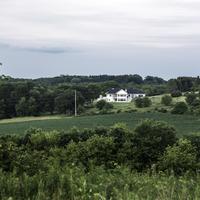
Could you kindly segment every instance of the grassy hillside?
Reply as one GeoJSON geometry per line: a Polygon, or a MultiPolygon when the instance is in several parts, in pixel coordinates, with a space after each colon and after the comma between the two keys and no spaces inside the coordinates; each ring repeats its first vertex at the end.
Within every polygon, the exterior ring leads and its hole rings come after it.
{"type": "MultiPolygon", "coordinates": [[[[172,106],[176,103],[178,102],[185,101],[185,97],[184,96],[178,97],[173,98],[172,105],[170,106],[165,106],[161,104],[161,100],[163,96],[164,95],[159,95],[155,96],[149,97],[151,99],[152,105],[150,107],[142,108],[137,108],[134,103],[135,102],[126,103],[122,103],[116,102],[118,103],[112,103],[114,107],[112,110],[114,112],[124,112],[132,110],[137,110],[137,112],[142,112],[155,111],[156,108],[165,108],[167,110],[171,110],[172,106]]],[[[86,115],[88,113],[94,112],[92,113],[96,113],[99,111],[95,108],[93,108],[86,111],[86,115]]]]}
{"type": "Polygon", "coordinates": [[[172,115],[168,113],[167,114],[159,113],[141,113],[135,112],[137,113],[124,113],[104,115],[89,116],[77,117],[78,118],[70,117],[72,118],[66,117],[45,117],[47,118],[42,117],[22,118],[7,120],[2,121],[0,124],[0,134],[23,134],[25,130],[29,129],[30,127],[34,127],[41,128],[47,130],[51,130],[55,129],[60,130],[68,130],[75,126],[79,128],[90,128],[100,126],[111,126],[116,123],[126,123],[128,127],[132,129],[141,121],[145,119],[152,119],[164,121],[170,124],[175,126],[179,134],[180,135],[184,134],[188,134],[192,132],[200,132],[200,117],[193,116],[187,115],[172,115]]]}

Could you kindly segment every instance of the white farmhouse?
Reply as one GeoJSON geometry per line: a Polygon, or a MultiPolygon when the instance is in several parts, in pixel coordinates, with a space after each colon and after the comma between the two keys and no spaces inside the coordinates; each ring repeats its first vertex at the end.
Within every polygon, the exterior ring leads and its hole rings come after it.
{"type": "Polygon", "coordinates": [[[97,101],[102,100],[104,100],[108,102],[130,102],[135,98],[141,97],[145,97],[146,96],[144,92],[140,90],[136,89],[122,89],[116,88],[112,88],[110,89],[106,92],[106,96],[104,96],[100,95],[100,96],[97,100],[97,101]]]}

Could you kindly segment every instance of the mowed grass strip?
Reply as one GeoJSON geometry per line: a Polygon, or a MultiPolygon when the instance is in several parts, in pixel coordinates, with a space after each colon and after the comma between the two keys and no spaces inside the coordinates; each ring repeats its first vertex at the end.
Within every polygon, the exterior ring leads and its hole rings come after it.
{"type": "Polygon", "coordinates": [[[21,117],[8,119],[4,119],[0,120],[0,124],[15,123],[21,122],[36,121],[46,120],[55,119],[60,119],[64,117],[62,116],[41,116],[37,117],[21,117]]]}
{"type": "Polygon", "coordinates": [[[120,114],[98,115],[93,116],[71,117],[73,118],[65,117],[59,117],[55,119],[51,118],[47,119],[43,119],[35,117],[32,121],[16,122],[4,123],[0,123],[0,135],[7,134],[22,134],[28,129],[32,127],[37,128],[41,128],[45,130],[62,130],[66,131],[76,126],[80,129],[85,128],[92,128],[100,126],[112,126],[117,123],[125,123],[130,129],[134,129],[138,123],[145,119],[151,119],[163,121],[167,122],[169,124],[174,126],[178,132],[179,135],[188,134],[195,132],[200,132],[200,117],[193,116],[189,115],[172,115],[168,113],[165,114],[161,113],[118,113],[120,114]]]}

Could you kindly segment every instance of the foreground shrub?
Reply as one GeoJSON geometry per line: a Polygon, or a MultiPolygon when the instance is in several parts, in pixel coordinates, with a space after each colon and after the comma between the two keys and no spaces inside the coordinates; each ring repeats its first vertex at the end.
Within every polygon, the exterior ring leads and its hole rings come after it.
{"type": "Polygon", "coordinates": [[[162,155],[165,150],[167,146],[172,145],[176,142],[176,132],[174,128],[170,126],[169,127],[166,123],[149,120],[146,120],[136,127],[135,132],[135,134],[132,141],[132,151],[133,167],[139,170],[145,169],[146,168],[151,167],[151,165],[157,162],[158,158],[162,155]]]}
{"type": "Polygon", "coordinates": [[[128,142],[133,134],[128,130],[128,129],[125,124],[121,123],[117,123],[119,124],[116,124],[112,127],[111,128],[109,132],[108,133],[109,137],[110,135],[114,140],[115,145],[117,150],[119,150],[120,147],[121,149],[123,145],[127,140],[128,142]]]}
{"type": "Polygon", "coordinates": [[[114,158],[113,152],[115,147],[114,145],[113,138],[100,136],[95,135],[86,141],[85,142],[73,143],[69,144],[67,148],[66,155],[67,159],[69,163],[80,164],[84,165],[87,170],[89,166],[92,162],[95,165],[99,165],[109,166],[113,161],[113,156],[114,158]]]}
{"type": "Polygon", "coordinates": [[[186,172],[187,171],[192,171],[197,169],[197,154],[195,149],[192,145],[191,142],[185,139],[180,139],[177,143],[170,147],[167,147],[166,151],[162,157],[160,163],[160,168],[163,170],[173,170],[176,175],[180,175],[186,172]]]}
{"type": "Polygon", "coordinates": [[[192,146],[196,149],[197,157],[198,161],[200,161],[200,133],[194,133],[189,135],[188,135],[183,138],[185,138],[191,142],[192,146]]]}
{"type": "Polygon", "coordinates": [[[177,102],[171,112],[173,114],[183,114],[187,112],[188,111],[188,107],[186,103],[184,102],[178,102],[178,104],[177,102]]]}

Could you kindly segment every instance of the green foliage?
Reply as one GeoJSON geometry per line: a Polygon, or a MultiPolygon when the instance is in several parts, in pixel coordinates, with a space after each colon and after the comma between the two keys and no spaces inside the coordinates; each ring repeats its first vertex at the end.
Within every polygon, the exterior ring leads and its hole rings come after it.
{"type": "Polygon", "coordinates": [[[188,93],[186,96],[186,103],[187,101],[188,105],[192,105],[195,100],[196,102],[197,96],[195,93],[188,93]]]}
{"type": "Polygon", "coordinates": [[[168,87],[169,87],[171,91],[178,91],[176,90],[183,92],[192,91],[190,90],[194,87],[195,79],[196,78],[186,77],[179,77],[176,79],[170,79],[168,82],[168,87]]]}
{"type": "Polygon", "coordinates": [[[155,110],[161,113],[167,113],[169,111],[167,109],[163,108],[156,108],[155,110]]]}
{"type": "MultiPolygon", "coordinates": [[[[0,118],[10,118],[18,116],[34,116],[58,113],[59,114],[71,114],[74,108],[72,100],[74,100],[74,90],[77,90],[77,94],[80,101],[78,107],[83,108],[90,104],[102,94],[111,88],[136,88],[144,90],[147,95],[151,96],[169,93],[169,91],[173,91],[189,92],[198,90],[200,84],[199,77],[181,77],[167,81],[164,80],[158,77],[148,76],[143,79],[138,73],[133,75],[127,75],[111,76],[107,75],[93,76],[76,76],[62,75],[58,77],[50,78],[43,78],[34,80],[26,79],[15,79],[10,77],[5,79],[1,79],[0,86],[0,118]],[[26,100],[21,101],[24,97],[26,100]]],[[[80,109],[78,113],[86,111],[84,109],[80,109]]],[[[106,109],[102,112],[107,113],[107,109],[106,109]]],[[[178,96],[182,94],[179,92],[178,96]]]]}
{"type": "Polygon", "coordinates": [[[177,102],[171,112],[173,114],[183,114],[187,112],[188,111],[188,107],[186,103],[184,102],[178,102],[178,104],[177,102]]]}
{"type": "Polygon", "coordinates": [[[81,80],[82,79],[78,78],[74,77],[76,78],[72,78],[71,83],[77,84],[81,82],[81,80]]]}
{"type": "Polygon", "coordinates": [[[136,107],[141,108],[143,107],[143,102],[142,98],[136,98],[134,101],[136,107]]]}
{"type": "Polygon", "coordinates": [[[113,104],[107,102],[104,107],[103,109],[108,110],[114,109],[113,108],[113,104]]]}
{"type": "Polygon", "coordinates": [[[97,109],[102,110],[106,104],[106,101],[105,100],[101,100],[96,103],[96,108],[99,108],[97,109]]]}
{"type": "Polygon", "coordinates": [[[27,102],[25,97],[22,97],[18,103],[17,105],[16,103],[16,111],[18,116],[24,116],[28,115],[28,102],[27,102]]]}
{"type": "Polygon", "coordinates": [[[185,173],[187,171],[197,170],[197,154],[195,149],[192,145],[191,142],[185,139],[180,139],[177,143],[170,147],[167,147],[166,151],[162,157],[160,162],[160,166],[162,170],[172,170],[178,175],[185,173]]]}
{"type": "Polygon", "coordinates": [[[199,199],[200,197],[199,187],[200,179],[199,175],[195,178],[189,177],[186,175],[182,177],[176,177],[172,175],[169,176],[164,174],[151,174],[145,173],[141,174],[132,172],[125,167],[119,167],[113,170],[105,170],[100,167],[90,170],[90,173],[85,173],[82,169],[77,167],[67,166],[61,169],[60,169],[55,165],[44,173],[40,172],[32,177],[25,174],[19,177],[15,174],[6,174],[0,171],[0,199],[5,200],[11,199],[20,200],[25,200],[29,199],[34,200],[72,200],[76,199],[85,200],[113,199],[118,200],[123,199],[127,200],[138,199],[142,200],[151,199],[151,200],[156,199],[168,200],[199,199]]]}
{"type": "Polygon", "coordinates": [[[171,92],[171,96],[174,97],[181,97],[182,96],[182,92],[178,90],[175,90],[171,92]]]}
{"type": "Polygon", "coordinates": [[[112,109],[113,107],[113,105],[112,104],[105,101],[105,100],[101,100],[96,103],[96,108],[100,110],[101,111],[102,110],[106,111],[112,109]]]}
{"type": "Polygon", "coordinates": [[[150,107],[152,103],[150,99],[148,97],[144,97],[143,100],[143,107],[150,107]]]}
{"type": "Polygon", "coordinates": [[[143,97],[145,98],[136,98],[134,101],[134,102],[136,106],[136,107],[141,108],[147,107],[151,106],[152,102],[151,101],[148,97],[143,97]]]}
{"type": "Polygon", "coordinates": [[[22,136],[0,136],[0,199],[4,200],[11,199],[21,200],[32,199],[40,200],[43,199],[61,200],[70,199],[131,199],[182,199],[186,198],[191,199],[200,198],[199,186],[200,180],[199,174],[194,170],[198,170],[198,152],[199,138],[193,137],[190,141],[181,139],[176,144],[176,132],[174,128],[162,122],[152,121],[146,120],[135,128],[135,131],[131,131],[123,124],[117,124],[109,128],[102,127],[93,129],[82,129],[80,130],[75,127],[67,132],[49,131],[44,131],[40,129],[31,128],[22,136]],[[169,175],[164,171],[174,170],[175,174],[169,175]],[[191,175],[183,174],[188,171],[198,177],[195,178],[191,175]],[[163,172],[159,172],[153,169],[163,170],[163,172]],[[184,175],[180,177],[175,175],[184,175]]]}
{"type": "Polygon", "coordinates": [[[195,109],[196,108],[200,107],[200,99],[196,99],[192,102],[191,107],[192,105],[195,109]]]}
{"type": "Polygon", "coordinates": [[[34,97],[30,97],[30,99],[28,101],[28,107],[29,105],[28,111],[29,111],[28,115],[35,116],[39,115],[40,113],[38,109],[39,109],[38,106],[38,104],[35,98],[34,97]]]}
{"type": "Polygon", "coordinates": [[[200,162],[200,135],[197,131],[197,133],[195,133],[188,135],[183,138],[185,138],[191,142],[192,146],[196,149],[197,154],[197,158],[200,162]]]}
{"type": "Polygon", "coordinates": [[[108,135],[114,138],[114,141],[117,147],[117,149],[122,147],[125,142],[130,139],[132,135],[130,131],[128,129],[126,125],[122,123],[118,123],[116,124],[112,127],[111,128],[109,131],[108,135]]]}
{"type": "MultiPolygon", "coordinates": [[[[75,99],[74,101],[75,96],[74,92],[75,91],[67,89],[69,90],[67,90],[60,94],[55,98],[55,110],[59,113],[66,114],[70,114],[74,113],[75,103],[75,99]]],[[[78,92],[77,93],[77,105],[80,106],[78,105],[83,105],[84,101],[84,99],[82,95],[78,92]]]]}
{"type": "Polygon", "coordinates": [[[149,120],[146,120],[136,127],[134,136],[132,140],[132,151],[133,165],[139,170],[150,167],[157,162],[158,158],[162,155],[165,150],[166,147],[175,143],[176,141],[176,132],[174,128],[162,122],[153,121],[149,120]]]}
{"type": "Polygon", "coordinates": [[[110,137],[105,137],[96,135],[91,137],[91,138],[84,142],[74,143],[69,144],[67,148],[66,154],[68,162],[70,163],[81,164],[88,168],[90,163],[92,163],[95,165],[103,165],[108,166],[112,164],[113,158],[114,143],[112,138],[110,137]]]}
{"type": "Polygon", "coordinates": [[[6,104],[4,99],[1,99],[0,102],[0,119],[4,119],[6,115],[6,104]]]}
{"type": "Polygon", "coordinates": [[[161,100],[161,103],[166,106],[170,106],[172,103],[172,97],[168,95],[164,95],[161,100]]]}

